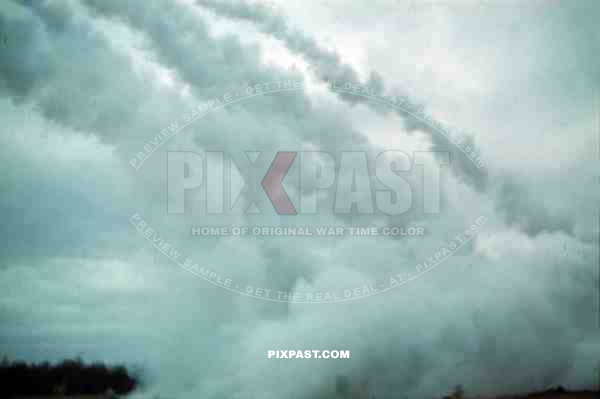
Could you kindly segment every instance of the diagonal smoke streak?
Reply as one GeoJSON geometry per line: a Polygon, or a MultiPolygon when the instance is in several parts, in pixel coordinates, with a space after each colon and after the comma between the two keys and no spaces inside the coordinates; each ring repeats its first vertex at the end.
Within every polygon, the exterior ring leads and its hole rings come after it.
{"type": "MultiPolygon", "coordinates": [[[[566,215],[550,215],[548,211],[534,204],[535,199],[523,194],[524,187],[508,176],[503,176],[496,181],[490,181],[486,169],[479,170],[460,148],[441,133],[423,120],[397,109],[393,110],[403,119],[408,132],[417,131],[425,132],[431,141],[433,151],[450,152],[450,167],[457,177],[466,182],[479,193],[486,193],[494,200],[497,210],[504,214],[506,223],[516,226],[529,235],[534,236],[544,231],[561,231],[573,236],[574,222],[566,215]]],[[[282,41],[290,51],[303,57],[308,61],[318,78],[325,81],[338,81],[352,83],[359,82],[358,75],[351,66],[343,64],[337,53],[320,48],[316,41],[297,29],[291,28],[285,18],[265,6],[258,4],[250,4],[242,0],[227,1],[211,0],[196,0],[196,3],[224,17],[252,22],[261,32],[271,35],[282,41]]],[[[335,91],[339,98],[351,104],[363,103],[380,113],[390,111],[365,97],[335,91]]],[[[385,85],[380,75],[376,72],[371,72],[369,80],[361,85],[381,92],[385,92],[385,85]]],[[[478,153],[473,136],[464,135],[464,145],[472,148],[474,152],[478,153]]],[[[408,93],[399,88],[400,97],[409,98],[408,93]]]]}
{"type": "MultiPolygon", "coordinates": [[[[24,46],[11,46],[0,53],[0,90],[8,92],[16,99],[22,99],[37,91],[39,105],[48,119],[65,123],[74,128],[98,132],[113,142],[120,135],[114,119],[135,124],[140,137],[129,135],[126,139],[139,139],[141,144],[146,140],[145,132],[152,131],[158,123],[155,119],[141,118],[131,121],[136,113],[130,111],[143,105],[143,86],[133,84],[136,78],[123,58],[108,52],[108,45],[96,34],[85,30],[81,20],[75,20],[70,9],[56,3],[40,1],[26,4],[28,10],[38,18],[32,28],[31,21],[6,18],[0,14],[0,27],[16,35],[24,46]],[[57,37],[68,29],[78,32],[88,43],[88,48],[99,47],[101,51],[86,50],[90,66],[93,62],[118,66],[119,74],[127,84],[120,84],[90,68],[75,68],[73,77],[81,82],[81,92],[75,95],[82,100],[95,95],[95,87],[87,82],[102,82],[102,93],[106,98],[109,91],[115,91],[122,103],[106,101],[89,108],[97,114],[80,113],[64,94],[63,71],[74,66],[51,54],[58,49],[58,54],[67,54],[71,41],[57,44],[43,36],[44,28],[50,37],[57,37]],[[48,82],[53,79],[59,81],[54,88],[48,82]]],[[[152,40],[161,62],[177,70],[198,91],[205,92],[215,76],[203,64],[214,61],[215,56],[202,57],[190,51],[186,35],[191,35],[198,42],[209,40],[203,21],[185,15],[184,9],[162,3],[162,12],[158,15],[146,9],[143,2],[131,1],[125,8],[121,2],[109,1],[84,0],[84,4],[103,15],[122,19],[135,28],[146,33],[152,40]]],[[[562,231],[573,236],[574,224],[569,215],[553,215],[539,204],[524,183],[508,176],[501,176],[493,180],[476,168],[468,157],[439,132],[421,120],[398,111],[409,131],[421,130],[429,136],[434,150],[452,152],[451,166],[458,177],[467,181],[473,189],[492,198],[496,207],[505,218],[505,222],[533,236],[545,231],[562,231]]],[[[307,58],[320,79],[358,82],[357,73],[349,66],[343,64],[336,53],[321,49],[316,43],[301,32],[288,28],[285,19],[260,6],[252,7],[242,2],[226,4],[209,0],[199,0],[200,4],[228,17],[255,22],[260,29],[283,41],[290,50],[307,58]]],[[[351,104],[364,103],[378,112],[389,112],[389,108],[385,108],[363,97],[336,91],[339,98],[351,104]]],[[[258,72],[267,75],[254,65],[233,69],[236,79],[256,78],[258,72]]],[[[365,86],[383,91],[384,84],[379,74],[373,73],[365,86]]],[[[220,43],[231,54],[237,54],[240,49],[226,40],[220,43]]],[[[335,141],[327,143],[320,138],[323,150],[335,152],[335,141]]],[[[273,111],[290,112],[278,101],[272,100],[273,111]]],[[[301,129],[308,138],[317,137],[319,126],[314,127],[309,133],[301,129]]],[[[236,63],[248,62],[246,51],[236,63]]],[[[173,99],[173,109],[177,109],[181,99],[173,99]]],[[[472,137],[467,137],[467,143],[474,148],[472,137]]],[[[166,111],[161,117],[169,118],[166,111]]],[[[67,94],[73,89],[67,86],[67,94]]]]}
{"type": "MultiPolygon", "coordinates": [[[[291,28],[284,17],[273,12],[268,7],[258,4],[250,4],[239,0],[228,2],[212,0],[197,0],[196,3],[220,15],[230,18],[248,21],[254,23],[261,32],[268,34],[282,41],[290,51],[303,57],[308,61],[317,77],[324,81],[335,81],[353,84],[359,83],[359,77],[355,70],[349,65],[343,63],[337,53],[323,49],[312,39],[299,30],[291,28]]],[[[449,145],[449,140],[440,132],[424,121],[399,109],[393,109],[404,121],[408,132],[419,131],[425,132],[431,140],[434,151],[450,152],[453,159],[450,166],[455,170],[456,175],[464,179],[480,192],[484,192],[486,184],[485,170],[480,170],[465,156],[457,145],[449,145]]],[[[378,112],[390,112],[389,108],[361,96],[357,96],[350,93],[335,91],[339,98],[350,104],[364,104],[378,112]]],[[[385,83],[382,78],[377,72],[372,71],[368,81],[360,84],[379,93],[385,93],[385,83]]],[[[403,98],[408,98],[409,94],[402,88],[393,88],[390,92],[403,98]]],[[[467,135],[464,142],[464,146],[469,146],[477,152],[473,137],[467,135]]],[[[421,109],[426,107],[420,104],[414,104],[421,109]]]]}
{"type": "MultiPolygon", "coordinates": [[[[114,121],[116,115],[121,121],[130,120],[136,114],[129,111],[143,105],[142,86],[116,84],[106,76],[99,76],[92,68],[75,70],[75,78],[81,81],[81,93],[74,94],[82,100],[96,95],[94,87],[87,82],[103,82],[103,96],[108,98],[108,91],[122,93],[119,100],[128,99],[126,108],[119,103],[94,104],[90,109],[97,114],[83,115],[69,103],[64,95],[64,83],[60,82],[56,87],[47,87],[49,79],[61,79],[68,64],[51,55],[57,45],[43,37],[43,28],[50,36],[59,35],[68,29],[81,32],[83,37],[104,51],[90,52],[87,58],[93,62],[119,66],[119,73],[127,83],[137,80],[123,59],[108,52],[106,43],[97,35],[83,29],[82,21],[74,20],[71,9],[49,2],[41,1],[24,4],[37,18],[33,29],[27,28],[29,21],[11,20],[1,16],[0,25],[6,30],[16,34],[24,46],[7,48],[0,54],[0,58],[5,61],[0,68],[1,89],[10,92],[15,99],[22,99],[36,91],[42,94],[37,100],[46,118],[64,123],[76,129],[96,131],[113,141],[120,135],[114,121]],[[48,62],[33,61],[41,59],[48,62]]],[[[206,92],[211,81],[211,69],[203,67],[206,62],[214,62],[214,56],[203,58],[189,51],[189,42],[184,38],[191,35],[197,41],[208,41],[207,32],[201,20],[184,16],[184,8],[162,3],[162,13],[158,15],[146,9],[142,2],[130,2],[125,8],[121,2],[84,0],[85,4],[102,15],[120,18],[149,36],[160,56],[161,62],[181,72],[185,80],[198,91],[206,92]]],[[[485,171],[478,170],[468,157],[439,132],[420,119],[404,114],[397,110],[410,131],[421,130],[429,136],[434,150],[452,152],[451,166],[455,174],[469,183],[472,188],[481,193],[487,192],[508,224],[516,226],[528,234],[534,236],[544,231],[562,231],[573,236],[574,224],[569,215],[551,215],[545,208],[533,203],[535,199],[524,183],[505,175],[491,181],[485,171]]],[[[337,54],[320,48],[316,43],[301,32],[288,28],[285,19],[260,6],[252,7],[242,2],[226,4],[209,0],[199,0],[200,4],[226,16],[255,22],[260,29],[282,40],[290,50],[307,58],[320,79],[358,82],[357,74],[350,66],[342,64],[337,54]]],[[[351,104],[364,103],[378,112],[388,112],[390,110],[363,97],[336,91],[339,98],[351,104]]],[[[141,118],[135,122],[141,144],[144,140],[143,132],[152,130],[156,125],[156,121],[141,118]]],[[[256,78],[259,68],[234,68],[235,78],[244,79],[256,78]]],[[[384,84],[378,73],[373,73],[365,86],[383,91],[384,84]]],[[[221,44],[229,54],[236,54],[241,50],[225,40],[221,44]]],[[[272,101],[273,111],[290,112],[278,101],[272,101]]],[[[59,53],[67,52],[70,42],[66,41],[58,46],[59,53]]],[[[335,144],[322,145],[322,150],[335,152],[335,144]]],[[[314,127],[310,133],[303,132],[309,139],[320,129],[314,127]]],[[[247,62],[248,51],[234,63],[247,62]]],[[[467,136],[465,144],[475,148],[472,137],[467,136]]]]}

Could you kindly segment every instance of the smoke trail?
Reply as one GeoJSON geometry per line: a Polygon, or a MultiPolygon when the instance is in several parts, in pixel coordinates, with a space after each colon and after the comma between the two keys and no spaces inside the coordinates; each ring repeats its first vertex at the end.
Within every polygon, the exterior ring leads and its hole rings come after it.
{"type": "MultiPolygon", "coordinates": [[[[574,235],[574,225],[567,215],[552,215],[546,210],[538,207],[529,200],[522,198],[515,198],[514,193],[517,182],[509,176],[498,176],[493,182],[489,180],[487,168],[478,166],[461,148],[471,148],[473,153],[480,153],[472,135],[463,134],[459,145],[425,120],[397,108],[390,108],[402,118],[408,131],[418,131],[426,133],[432,144],[432,150],[441,153],[450,153],[450,168],[460,180],[464,181],[479,193],[485,193],[494,199],[498,211],[505,216],[507,223],[521,229],[532,236],[545,231],[561,231],[570,235],[574,235]],[[528,212],[533,212],[534,208],[537,215],[533,217],[522,217],[528,212]]],[[[351,66],[342,63],[338,53],[320,48],[316,41],[299,30],[292,28],[283,16],[278,14],[272,9],[260,4],[250,4],[242,0],[229,1],[209,0],[196,0],[196,3],[220,15],[253,23],[262,32],[281,40],[289,50],[304,57],[309,63],[317,77],[322,80],[355,83],[359,82],[358,75],[351,66]]],[[[363,87],[372,88],[379,93],[392,93],[402,98],[409,98],[408,93],[400,88],[390,88],[386,91],[385,83],[377,72],[372,72],[368,81],[359,84],[363,87]]],[[[390,112],[388,108],[367,98],[349,93],[335,91],[339,98],[351,104],[364,104],[379,112],[390,112]]],[[[425,105],[415,103],[417,108],[428,109],[425,105]]],[[[520,186],[518,191],[523,191],[525,187],[520,186]]]]}

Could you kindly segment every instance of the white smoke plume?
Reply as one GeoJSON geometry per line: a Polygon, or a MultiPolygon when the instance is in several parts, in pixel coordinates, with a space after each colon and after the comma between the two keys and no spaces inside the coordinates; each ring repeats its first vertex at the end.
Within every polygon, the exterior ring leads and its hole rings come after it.
{"type": "MultiPolygon", "coordinates": [[[[428,398],[443,395],[459,383],[471,394],[492,394],[542,389],[559,384],[574,388],[592,388],[600,355],[598,332],[598,171],[593,101],[599,87],[597,4],[587,0],[550,9],[539,6],[471,8],[458,1],[412,13],[392,2],[332,2],[329,7],[307,3],[304,7],[316,15],[314,23],[292,3],[281,3],[279,15],[258,4],[174,1],[43,0],[3,2],[0,6],[0,112],[4,123],[0,143],[3,223],[0,268],[0,351],[15,359],[56,360],[71,356],[136,365],[143,369],[144,385],[138,395],[185,398],[312,398],[342,375],[354,382],[366,381],[378,398],[428,398]],[[450,150],[452,174],[444,175],[443,213],[426,219],[417,213],[394,219],[377,215],[357,222],[399,225],[413,220],[428,228],[426,237],[190,237],[189,225],[292,224],[291,218],[264,215],[210,217],[202,213],[205,192],[190,193],[185,218],[166,214],[166,151],[228,150],[234,154],[257,148],[267,153],[310,147],[333,153],[359,147],[373,153],[399,142],[410,151],[450,150]],[[433,31],[440,40],[429,51],[438,58],[415,83],[425,85],[453,77],[443,96],[432,96],[430,108],[448,116],[457,127],[465,124],[486,163],[485,171],[466,169],[471,163],[436,130],[357,97],[306,90],[269,94],[229,105],[180,131],[137,171],[128,163],[157,133],[199,103],[266,81],[307,78],[304,72],[264,61],[271,50],[306,63],[316,77],[360,82],[362,69],[374,72],[363,84],[409,97],[395,69],[421,62],[419,44],[433,31]],[[153,261],[157,250],[126,220],[137,212],[184,254],[243,284],[289,292],[324,292],[368,285],[425,261],[483,214],[489,221],[462,249],[434,270],[395,289],[351,301],[308,305],[267,301],[232,293],[193,276],[163,256],[153,261]],[[350,349],[351,359],[267,359],[267,349],[350,349]],[[335,26],[341,17],[352,32],[367,32],[368,62],[344,60],[355,37],[335,26]],[[340,43],[337,51],[321,47],[319,25],[340,43]],[[280,47],[270,48],[273,37],[280,47]]],[[[297,216],[296,224],[343,225],[358,221],[320,214],[316,217],[297,216]]]]}

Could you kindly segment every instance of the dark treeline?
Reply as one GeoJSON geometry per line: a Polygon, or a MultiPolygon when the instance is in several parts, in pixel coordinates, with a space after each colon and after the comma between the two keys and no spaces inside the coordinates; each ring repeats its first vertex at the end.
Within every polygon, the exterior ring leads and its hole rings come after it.
{"type": "Polygon", "coordinates": [[[110,367],[100,363],[84,364],[80,359],[72,360],[66,360],[58,364],[43,363],[37,364],[30,364],[20,361],[9,362],[5,358],[0,365],[0,397],[39,395],[67,395],[102,394],[111,391],[117,394],[125,394],[131,392],[138,384],[137,378],[130,375],[124,366],[116,366],[110,367]]]}

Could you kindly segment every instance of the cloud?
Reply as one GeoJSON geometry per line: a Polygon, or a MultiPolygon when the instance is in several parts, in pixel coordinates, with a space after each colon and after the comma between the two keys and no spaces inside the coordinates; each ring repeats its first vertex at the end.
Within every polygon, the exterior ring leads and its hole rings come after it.
{"type": "MultiPolygon", "coordinates": [[[[468,148],[473,153],[480,155],[473,137],[463,131],[459,139],[451,141],[441,129],[433,126],[434,122],[427,115],[431,115],[431,108],[417,103],[415,108],[428,110],[420,117],[409,112],[395,108],[385,108],[381,104],[366,97],[359,96],[346,92],[338,92],[339,98],[353,105],[363,103],[380,112],[392,110],[400,115],[408,132],[416,131],[425,132],[431,141],[431,150],[442,154],[449,153],[452,159],[451,168],[457,176],[479,192],[493,195],[499,211],[506,216],[508,223],[521,227],[527,234],[537,234],[543,231],[563,231],[573,235],[573,222],[565,221],[566,215],[553,215],[521,198],[516,205],[512,192],[517,184],[516,180],[506,175],[493,181],[489,181],[487,167],[480,168],[462,148],[468,148]],[[523,217],[523,213],[537,213],[536,217],[523,217]],[[515,219],[519,219],[519,223],[515,225],[515,219]]],[[[391,87],[386,89],[382,78],[376,71],[372,71],[367,82],[361,82],[356,71],[349,65],[343,63],[337,53],[320,48],[316,41],[297,29],[291,27],[284,17],[271,10],[269,7],[256,4],[251,5],[243,1],[229,2],[210,0],[199,0],[195,3],[214,11],[218,15],[250,22],[260,30],[284,42],[289,51],[304,56],[319,80],[356,83],[380,93],[389,92],[415,103],[415,99],[403,87],[391,87]]],[[[521,185],[517,190],[521,192],[527,189],[521,185]]]]}
{"type": "MultiPolygon", "coordinates": [[[[36,361],[82,355],[83,359],[134,363],[144,369],[145,395],[154,393],[179,397],[313,397],[342,374],[357,382],[366,379],[379,398],[439,396],[461,382],[470,393],[492,394],[545,388],[556,383],[589,388],[594,382],[592,363],[600,352],[593,316],[596,223],[592,219],[600,192],[591,184],[598,165],[577,161],[578,147],[565,159],[520,163],[485,148],[487,173],[469,169],[470,160],[429,125],[400,113],[390,112],[357,96],[307,90],[267,94],[231,104],[200,119],[174,136],[137,171],[128,162],[165,127],[203,101],[277,79],[308,79],[312,77],[264,62],[265,35],[279,39],[291,56],[301,56],[319,78],[352,81],[383,90],[404,90],[387,71],[364,76],[335,51],[325,49],[288,18],[256,5],[200,2],[221,15],[236,17],[228,34],[213,33],[220,20],[195,3],[87,0],[27,2],[0,8],[0,31],[9,32],[9,45],[0,51],[0,111],[6,132],[0,139],[0,155],[5,166],[0,197],[4,215],[0,238],[6,244],[0,260],[0,352],[36,361]],[[424,217],[421,210],[425,185],[416,167],[406,177],[414,191],[414,210],[394,219],[381,214],[341,217],[324,212],[314,215],[278,216],[266,211],[257,216],[233,212],[220,216],[206,214],[206,187],[187,193],[185,215],[167,214],[166,152],[224,150],[242,160],[249,148],[264,151],[254,169],[239,166],[256,187],[277,151],[315,148],[335,154],[354,148],[376,155],[386,144],[373,138],[375,127],[401,141],[408,152],[432,149],[451,152],[452,174],[443,172],[442,214],[424,217]],[[359,300],[313,305],[263,301],[225,290],[193,276],[159,253],[126,219],[138,212],[155,232],[196,263],[235,281],[241,288],[250,285],[285,292],[333,292],[382,282],[427,260],[484,214],[489,221],[467,244],[437,267],[409,284],[359,300]],[[428,230],[426,237],[191,237],[192,225],[282,225],[398,226],[417,222],[428,230]],[[349,360],[267,359],[267,350],[351,350],[349,360]],[[242,27],[237,18],[251,22],[258,32],[242,27]]],[[[489,44],[476,36],[477,29],[502,39],[496,58],[525,74],[517,79],[508,70],[500,73],[507,90],[550,113],[553,99],[525,94],[519,82],[528,81],[527,43],[511,54],[523,35],[492,26],[488,30],[448,18],[447,25],[470,32],[468,48],[481,55],[489,44]]],[[[539,18],[523,12],[523,26],[549,21],[548,32],[563,32],[559,55],[581,34],[569,33],[574,24],[590,25],[575,5],[539,18]]],[[[489,103],[468,113],[475,126],[490,123],[490,129],[469,135],[473,143],[501,142],[506,116],[501,110],[491,121],[486,106],[502,104],[491,82],[489,103]]],[[[522,127],[536,122],[537,114],[523,111],[510,124],[518,131],[505,139],[507,148],[525,152],[536,131],[522,127]]],[[[554,73],[574,73],[574,81],[594,82],[591,68],[580,78],[574,65],[595,59],[589,54],[554,73]]],[[[294,202],[300,198],[296,164],[285,186],[294,202]]],[[[572,113],[575,137],[589,139],[582,114],[572,113]]],[[[243,191],[240,210],[255,199],[271,206],[263,192],[243,191]]],[[[591,39],[577,43],[582,52],[594,43],[591,39]]],[[[569,84],[552,87],[560,97],[569,84]]],[[[334,198],[330,192],[321,203],[331,205],[334,198]]],[[[532,60],[548,61],[542,50],[532,60]]],[[[400,55],[412,60],[411,50],[400,55]]]]}

